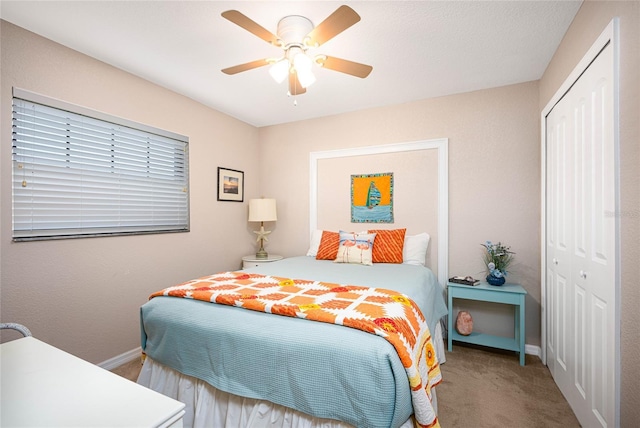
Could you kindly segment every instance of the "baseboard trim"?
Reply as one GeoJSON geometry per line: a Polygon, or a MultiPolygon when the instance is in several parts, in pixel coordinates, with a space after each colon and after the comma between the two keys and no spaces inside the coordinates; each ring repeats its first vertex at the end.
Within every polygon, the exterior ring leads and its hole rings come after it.
{"type": "Polygon", "coordinates": [[[525,354],[534,355],[540,358],[541,358],[541,347],[533,345],[525,344],[525,354]]]}
{"type": "Polygon", "coordinates": [[[112,370],[122,365],[130,362],[137,358],[140,358],[142,351],[140,346],[136,348],[119,355],[102,362],[97,365],[104,369],[108,370],[112,370]]]}

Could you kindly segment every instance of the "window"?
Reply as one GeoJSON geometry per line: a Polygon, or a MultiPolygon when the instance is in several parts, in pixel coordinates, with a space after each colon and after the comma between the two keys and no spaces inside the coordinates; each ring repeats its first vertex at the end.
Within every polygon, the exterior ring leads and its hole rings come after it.
{"type": "Polygon", "coordinates": [[[13,241],[96,236],[189,231],[188,156],[188,138],[111,116],[14,88],[13,95],[12,137],[13,199],[13,241]]]}

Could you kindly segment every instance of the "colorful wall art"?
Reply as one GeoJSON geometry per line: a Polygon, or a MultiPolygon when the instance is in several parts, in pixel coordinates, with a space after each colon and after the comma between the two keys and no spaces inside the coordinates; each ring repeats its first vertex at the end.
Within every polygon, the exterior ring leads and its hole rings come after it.
{"type": "Polygon", "coordinates": [[[393,173],[379,173],[377,174],[371,174],[351,175],[351,223],[393,223],[393,173]]]}

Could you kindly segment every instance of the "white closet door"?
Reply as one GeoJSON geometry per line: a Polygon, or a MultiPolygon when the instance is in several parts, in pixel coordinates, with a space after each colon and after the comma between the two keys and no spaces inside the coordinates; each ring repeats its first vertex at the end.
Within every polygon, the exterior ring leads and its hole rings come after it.
{"type": "Polygon", "coordinates": [[[583,426],[588,427],[613,426],[615,417],[615,245],[615,189],[614,114],[613,49],[609,43],[554,108],[547,117],[547,229],[546,233],[547,255],[547,362],[554,378],[583,426]]]}
{"type": "Polygon", "coordinates": [[[572,208],[573,181],[566,178],[573,176],[572,150],[573,146],[570,142],[572,130],[571,114],[568,102],[559,102],[547,118],[547,263],[547,285],[548,307],[547,316],[548,364],[561,390],[569,390],[571,383],[571,377],[568,359],[572,352],[570,348],[572,344],[571,335],[572,306],[569,301],[569,290],[571,281],[571,254],[572,230],[570,220],[573,214],[572,208]]]}

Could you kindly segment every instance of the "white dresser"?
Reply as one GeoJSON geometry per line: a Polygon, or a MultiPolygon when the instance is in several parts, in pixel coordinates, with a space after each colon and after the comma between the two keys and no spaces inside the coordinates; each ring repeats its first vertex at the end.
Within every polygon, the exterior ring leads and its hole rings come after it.
{"type": "Polygon", "coordinates": [[[162,427],[181,428],[185,404],[153,391],[54,347],[32,337],[25,337],[0,345],[0,427],[162,427]]]}

